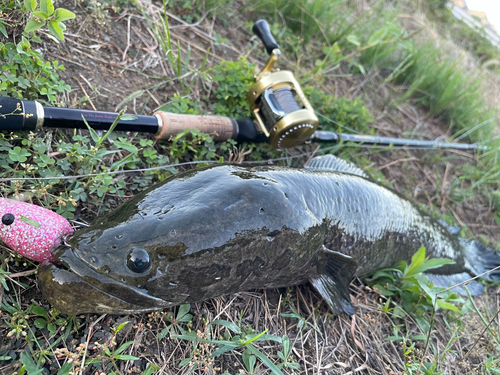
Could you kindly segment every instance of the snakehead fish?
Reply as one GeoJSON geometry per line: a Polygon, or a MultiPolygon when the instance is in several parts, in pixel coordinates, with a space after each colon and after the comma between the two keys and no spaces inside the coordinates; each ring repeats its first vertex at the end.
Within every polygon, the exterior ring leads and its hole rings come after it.
{"type": "MultiPolygon", "coordinates": [[[[354,313],[349,294],[349,284],[354,276],[365,276],[381,268],[393,266],[399,260],[409,261],[414,253],[424,244],[428,257],[452,259],[456,263],[434,270],[441,275],[438,279],[445,284],[468,280],[469,273],[477,275],[500,264],[500,255],[480,243],[459,238],[398,194],[372,181],[360,170],[344,161],[330,155],[315,158],[303,169],[274,166],[255,166],[221,165],[205,167],[180,173],[137,195],[107,215],[97,218],[92,225],[67,237],[62,245],[52,253],[58,263],[44,262],[39,269],[40,287],[52,306],[68,314],[89,312],[119,314],[148,311],[200,301],[224,294],[248,290],[289,286],[310,281],[335,313],[354,313]]],[[[482,285],[472,282],[473,295],[482,292],[482,285]]],[[[498,280],[500,273],[491,273],[487,276],[498,280]]]]}
{"type": "Polygon", "coordinates": [[[0,240],[4,242],[12,250],[29,259],[39,262],[46,260],[55,261],[50,252],[51,249],[60,245],[61,238],[64,234],[71,233],[73,229],[69,222],[63,217],[56,213],[39,206],[20,201],[3,198],[0,198],[0,240]]]}

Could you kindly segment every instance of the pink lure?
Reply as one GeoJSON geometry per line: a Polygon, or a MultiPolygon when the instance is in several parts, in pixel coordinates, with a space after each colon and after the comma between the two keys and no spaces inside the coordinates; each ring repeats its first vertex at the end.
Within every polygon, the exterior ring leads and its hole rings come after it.
{"type": "Polygon", "coordinates": [[[63,235],[73,232],[73,228],[67,220],[58,214],[42,207],[35,205],[10,199],[0,198],[0,239],[7,246],[21,255],[29,259],[39,262],[46,260],[55,261],[50,252],[51,249],[59,245],[63,235]]]}

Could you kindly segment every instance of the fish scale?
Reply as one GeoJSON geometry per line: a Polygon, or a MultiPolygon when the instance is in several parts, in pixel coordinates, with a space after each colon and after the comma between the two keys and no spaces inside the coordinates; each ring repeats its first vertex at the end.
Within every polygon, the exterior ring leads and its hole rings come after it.
{"type": "MultiPolygon", "coordinates": [[[[140,193],[110,213],[99,218],[90,226],[75,233],[52,253],[58,264],[44,262],[39,269],[40,286],[48,301],[59,310],[69,314],[89,312],[119,314],[156,310],[180,304],[197,302],[224,294],[248,290],[291,286],[310,281],[335,313],[354,313],[349,294],[349,284],[355,276],[364,276],[381,268],[390,267],[400,260],[410,261],[412,256],[423,245],[429,258],[450,258],[455,262],[432,271],[442,276],[435,278],[435,285],[466,281],[470,272],[477,275],[500,265],[500,254],[477,242],[456,237],[447,228],[424,213],[416,206],[395,192],[373,181],[358,168],[331,155],[314,158],[302,169],[277,166],[216,165],[182,172],[140,193]]],[[[474,295],[484,291],[481,284],[471,280],[469,287],[474,295]]],[[[493,272],[486,276],[491,279],[500,279],[500,272],[493,272]]]]}

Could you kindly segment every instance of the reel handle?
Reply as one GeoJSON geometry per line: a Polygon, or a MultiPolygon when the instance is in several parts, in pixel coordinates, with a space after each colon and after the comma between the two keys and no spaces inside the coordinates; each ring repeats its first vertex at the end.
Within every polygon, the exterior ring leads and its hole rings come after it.
{"type": "Polygon", "coordinates": [[[272,35],[270,29],[269,24],[264,20],[258,20],[253,26],[252,30],[257,37],[262,41],[269,55],[270,55],[274,49],[279,49],[279,46],[272,35]]]}

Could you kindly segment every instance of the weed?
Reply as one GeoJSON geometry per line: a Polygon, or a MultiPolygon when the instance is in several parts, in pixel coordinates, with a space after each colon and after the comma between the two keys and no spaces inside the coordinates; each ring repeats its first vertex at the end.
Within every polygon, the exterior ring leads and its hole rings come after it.
{"type": "Polygon", "coordinates": [[[39,9],[37,12],[37,0],[25,0],[24,4],[28,12],[32,12],[32,16],[25,27],[25,33],[32,33],[46,25],[47,25],[50,34],[58,40],[64,40],[64,32],[66,29],[65,21],[75,18],[75,14],[67,9],[61,8],[55,8],[52,0],[40,0],[39,9]]]}
{"type": "Polygon", "coordinates": [[[225,320],[215,320],[205,325],[205,330],[196,332],[188,332],[182,335],[172,335],[172,338],[176,338],[193,342],[193,350],[191,356],[182,361],[179,365],[184,366],[190,363],[193,364],[192,370],[199,367],[209,369],[212,363],[212,359],[222,354],[235,351],[238,349],[243,349],[241,355],[247,371],[253,372],[257,358],[271,370],[273,374],[282,375],[281,368],[297,369],[300,368],[298,364],[290,360],[291,348],[291,343],[287,336],[280,337],[266,334],[266,330],[260,333],[254,333],[251,328],[246,328],[225,320]],[[279,351],[278,356],[282,361],[277,365],[266,355],[257,349],[254,344],[260,341],[274,341],[283,344],[283,352],[279,351]],[[222,326],[226,328],[224,339],[212,337],[211,328],[217,325],[222,326]]]}
{"type": "Polygon", "coordinates": [[[358,98],[351,100],[344,98],[336,98],[332,95],[326,94],[311,86],[306,86],[303,90],[312,106],[319,115],[319,124],[323,130],[327,130],[341,132],[345,131],[359,133],[368,133],[368,124],[373,121],[373,117],[364,105],[362,100],[358,98]]]}
{"type": "Polygon", "coordinates": [[[247,94],[249,90],[254,83],[254,65],[250,63],[244,58],[240,58],[237,62],[227,61],[223,61],[211,71],[215,88],[213,92],[216,99],[212,107],[212,111],[216,114],[222,116],[226,116],[236,118],[249,118],[252,116],[247,98],[247,94]]]}
{"type": "Polygon", "coordinates": [[[359,20],[350,17],[350,12],[348,10],[348,2],[344,0],[335,0],[326,2],[322,0],[300,0],[292,2],[284,0],[262,0],[251,5],[252,8],[263,10],[271,14],[278,20],[285,16],[287,25],[296,35],[300,35],[306,43],[310,42],[315,39],[323,40],[328,44],[332,44],[337,41],[350,34],[357,27],[359,20]]]}
{"type": "Polygon", "coordinates": [[[291,304],[289,304],[289,307],[292,311],[292,313],[282,313],[281,316],[286,317],[298,319],[297,328],[300,331],[304,329],[306,325],[309,325],[310,327],[318,332],[318,334],[322,335],[322,333],[311,323],[305,320],[291,304]]]}
{"type": "Polygon", "coordinates": [[[48,104],[56,103],[56,94],[70,91],[70,86],[61,80],[57,72],[66,69],[56,61],[50,62],[45,62],[39,52],[33,49],[29,40],[23,36],[21,41],[16,45],[12,43],[0,44],[0,60],[2,60],[0,71],[0,95],[32,100],[37,99],[41,96],[48,97],[48,102],[42,101],[48,104]]]}
{"type": "Polygon", "coordinates": [[[175,78],[165,79],[161,79],[160,83],[154,85],[153,94],[162,84],[175,80],[179,81],[184,92],[188,93],[194,84],[197,77],[201,78],[202,82],[208,81],[209,77],[204,70],[209,54],[209,50],[207,50],[204,60],[198,69],[191,69],[189,65],[191,50],[189,45],[183,59],[180,43],[178,40],[177,45],[173,47],[171,38],[167,13],[167,5],[168,1],[163,0],[163,17],[159,17],[159,24],[151,20],[143,10],[143,14],[149,26],[160,46],[175,75],[175,78]],[[186,79],[192,75],[190,84],[186,84],[186,79]],[[176,55],[173,54],[176,49],[176,55]]]}
{"type": "Polygon", "coordinates": [[[460,310],[454,305],[465,302],[456,293],[451,290],[443,292],[443,288],[434,286],[428,278],[422,273],[428,270],[440,267],[447,264],[453,264],[454,261],[447,259],[427,259],[425,256],[425,248],[421,247],[419,251],[413,255],[410,265],[403,261],[398,262],[394,268],[379,270],[366,280],[367,282],[383,295],[389,297],[399,297],[402,305],[398,305],[394,308],[389,308],[390,298],[386,303],[384,307],[384,312],[391,311],[393,316],[398,317],[403,317],[407,314],[412,315],[423,332],[427,333],[430,327],[427,319],[423,317],[425,313],[432,312],[435,306],[444,310],[448,310],[460,313],[460,310]]]}

